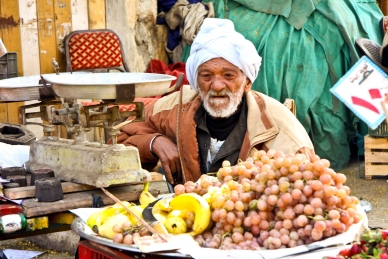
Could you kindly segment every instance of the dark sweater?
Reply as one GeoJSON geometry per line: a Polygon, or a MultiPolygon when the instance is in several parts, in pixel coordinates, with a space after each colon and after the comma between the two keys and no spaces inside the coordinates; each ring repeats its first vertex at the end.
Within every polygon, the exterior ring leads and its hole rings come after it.
{"type": "Polygon", "coordinates": [[[216,172],[222,167],[222,162],[227,159],[232,165],[237,163],[241,146],[247,130],[247,107],[245,99],[244,97],[241,104],[241,109],[231,116],[224,119],[213,119],[206,111],[202,105],[198,110],[195,116],[197,139],[200,161],[201,173],[216,172]],[[210,144],[210,138],[214,138],[221,141],[226,140],[216,155],[208,172],[206,166],[207,157],[210,144]]]}

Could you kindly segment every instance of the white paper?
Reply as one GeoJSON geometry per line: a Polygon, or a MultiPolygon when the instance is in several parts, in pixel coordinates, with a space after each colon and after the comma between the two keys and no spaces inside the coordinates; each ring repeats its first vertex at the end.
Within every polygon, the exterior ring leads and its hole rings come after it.
{"type": "Polygon", "coordinates": [[[335,96],[339,99],[361,119],[372,129],[376,129],[385,118],[385,114],[382,107],[381,102],[384,102],[386,110],[388,103],[388,75],[384,72],[378,66],[365,56],[363,56],[330,90],[335,96]]]}
{"type": "Polygon", "coordinates": [[[183,254],[189,255],[194,258],[197,259],[209,258],[220,259],[262,259],[266,258],[264,257],[257,252],[259,251],[243,250],[222,250],[207,248],[201,248],[193,250],[183,249],[177,251],[183,254]]]}
{"type": "Polygon", "coordinates": [[[4,200],[12,202],[19,205],[23,204],[24,200],[25,199],[17,200],[12,200],[2,195],[1,194],[0,192],[0,200],[4,200]]]}
{"type": "MultiPolygon", "coordinates": [[[[357,213],[362,214],[362,220],[356,224],[354,224],[349,228],[347,232],[339,234],[321,241],[315,242],[311,244],[288,248],[272,250],[260,250],[256,251],[238,250],[223,250],[204,248],[194,250],[186,249],[178,251],[187,254],[188,254],[194,258],[198,259],[207,257],[206,258],[226,258],[245,259],[247,258],[280,259],[293,255],[304,253],[310,254],[316,250],[321,250],[321,249],[339,245],[343,246],[356,240],[359,240],[360,236],[364,230],[368,228],[368,220],[365,212],[359,204],[357,207],[357,213]]],[[[316,258],[323,258],[321,257],[309,257],[309,259],[316,258]]],[[[298,258],[293,256],[291,258],[298,258]]]]}
{"type": "Polygon", "coordinates": [[[12,145],[0,142],[0,166],[1,168],[14,167],[21,167],[23,166],[25,162],[29,160],[29,156],[30,146],[24,145],[12,145]]]}
{"type": "Polygon", "coordinates": [[[6,54],[7,52],[7,50],[1,39],[0,40],[0,57],[6,54]]]}
{"type": "Polygon", "coordinates": [[[341,250],[346,249],[351,247],[351,245],[344,246],[340,245],[342,246],[338,246],[320,249],[316,251],[297,255],[293,255],[282,258],[283,259],[311,259],[316,258],[320,259],[324,257],[325,256],[332,256],[334,257],[338,255],[341,250]]]}
{"type": "Polygon", "coordinates": [[[86,223],[89,216],[95,212],[102,210],[104,208],[77,208],[79,209],[68,210],[71,212],[76,215],[80,218],[86,223]]]}
{"type": "Polygon", "coordinates": [[[28,259],[36,257],[46,252],[38,251],[22,250],[10,249],[6,249],[2,251],[4,252],[4,253],[8,259],[28,259]]]}
{"type": "Polygon", "coordinates": [[[22,200],[8,200],[16,204],[21,205],[23,204],[24,200],[25,199],[20,199],[22,200]]]}
{"type": "Polygon", "coordinates": [[[1,178],[0,176],[0,183],[8,183],[11,181],[1,178]]]}

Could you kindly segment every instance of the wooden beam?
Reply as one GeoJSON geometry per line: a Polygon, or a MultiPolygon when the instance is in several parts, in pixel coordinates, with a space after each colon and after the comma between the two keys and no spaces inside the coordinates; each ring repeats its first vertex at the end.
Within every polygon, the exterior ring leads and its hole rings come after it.
{"type": "MultiPolygon", "coordinates": [[[[23,214],[27,217],[32,217],[54,213],[67,211],[73,209],[84,207],[92,207],[92,194],[94,194],[102,197],[104,204],[108,205],[116,203],[101,190],[95,190],[65,194],[64,193],[64,198],[61,200],[53,202],[39,202],[34,199],[25,199],[22,205],[23,209],[23,214]]],[[[133,185],[117,187],[111,187],[107,188],[109,192],[113,194],[117,198],[123,201],[127,201],[132,202],[138,201],[138,199],[143,187],[143,184],[139,184],[137,185],[133,185]]],[[[165,194],[169,192],[165,181],[160,182],[152,182],[150,185],[151,188],[155,188],[160,191],[161,194],[165,194]]]]}
{"type": "Polygon", "coordinates": [[[40,75],[40,68],[38,64],[40,63],[39,57],[38,36],[37,11],[36,1],[22,1],[19,7],[19,11],[21,24],[20,23],[21,37],[21,43],[22,53],[28,53],[28,55],[22,55],[23,76],[40,75]]]}
{"type": "Polygon", "coordinates": [[[7,104],[5,103],[0,103],[0,122],[8,122],[7,104]]]}
{"type": "MultiPolygon", "coordinates": [[[[4,196],[10,199],[20,199],[24,198],[33,197],[35,196],[35,186],[26,186],[24,187],[12,188],[8,189],[4,189],[4,196]]],[[[80,191],[91,190],[96,189],[96,187],[92,186],[74,183],[68,182],[61,182],[63,193],[79,192],[80,191]]]]}
{"type": "Polygon", "coordinates": [[[72,24],[72,29],[73,31],[78,30],[85,30],[89,29],[88,19],[88,15],[87,0],[71,0],[71,4],[72,24]]]}
{"type": "Polygon", "coordinates": [[[52,1],[41,0],[37,0],[36,3],[37,3],[38,31],[38,40],[40,59],[40,73],[44,74],[53,73],[55,72],[52,63],[52,58],[56,58],[56,47],[55,19],[54,6],[52,1]]]}
{"type": "MultiPolygon", "coordinates": [[[[20,35],[21,51],[22,55],[20,55],[21,61],[19,68],[23,68],[23,76],[27,76],[36,75],[40,74],[39,57],[38,39],[37,18],[36,1],[19,1],[19,14],[20,18],[19,22],[20,28],[20,35]]],[[[43,135],[42,127],[35,125],[27,125],[27,128],[33,132],[38,139],[42,137],[43,135]]],[[[42,120],[38,118],[28,120],[31,122],[38,122],[42,123],[42,120]]],[[[9,112],[16,112],[11,117],[17,116],[17,111],[13,109],[9,112]]],[[[23,103],[25,105],[30,104],[37,101],[31,101],[23,103]]],[[[39,108],[35,108],[32,110],[28,110],[31,112],[35,111],[35,112],[39,111],[39,108]]]]}
{"type": "Polygon", "coordinates": [[[55,22],[54,23],[55,27],[56,51],[56,59],[59,65],[61,71],[66,71],[65,51],[64,48],[64,38],[72,31],[71,12],[71,5],[70,0],[63,0],[59,1],[53,1],[54,3],[55,22]]]}
{"type": "Polygon", "coordinates": [[[380,0],[380,8],[382,12],[385,16],[388,15],[388,0],[380,0]]]}
{"type": "Polygon", "coordinates": [[[102,29],[106,28],[105,9],[105,0],[89,0],[88,10],[89,24],[89,29],[102,29]]]}
{"type": "MultiPolygon", "coordinates": [[[[18,57],[18,75],[21,76],[23,72],[22,57],[22,53],[20,33],[19,16],[19,5],[18,0],[10,0],[6,1],[0,1],[0,15],[2,19],[1,30],[1,38],[8,52],[16,52],[18,57]]],[[[18,123],[17,110],[20,105],[23,105],[23,102],[15,102],[6,104],[6,109],[7,117],[5,121],[11,123],[18,123]]]]}
{"type": "MultiPolygon", "coordinates": [[[[7,198],[15,200],[18,199],[33,197],[35,196],[35,186],[26,186],[24,187],[12,188],[8,189],[4,189],[4,194],[7,198]]],[[[69,182],[61,182],[63,194],[64,193],[68,193],[84,191],[98,189],[97,187],[89,185],[75,183],[69,182]]],[[[163,175],[159,173],[153,172],[150,173],[151,177],[151,182],[156,182],[163,181],[163,175]]]]}
{"type": "Polygon", "coordinates": [[[2,23],[0,27],[1,29],[1,37],[4,44],[8,52],[18,52],[18,72],[19,76],[23,75],[22,54],[21,42],[19,18],[19,5],[18,0],[8,0],[6,1],[0,1],[0,15],[2,19],[2,23]]]}

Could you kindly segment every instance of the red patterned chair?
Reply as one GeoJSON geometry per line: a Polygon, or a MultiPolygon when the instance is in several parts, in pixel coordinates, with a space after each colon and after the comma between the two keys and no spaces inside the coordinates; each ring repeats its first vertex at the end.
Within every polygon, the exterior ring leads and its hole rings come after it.
{"type": "Polygon", "coordinates": [[[79,30],[71,32],[65,39],[65,50],[67,66],[67,72],[85,70],[98,70],[102,69],[113,70],[118,70],[122,72],[130,72],[125,60],[124,51],[120,37],[113,31],[109,29],[97,29],[93,30],[79,30]]]}

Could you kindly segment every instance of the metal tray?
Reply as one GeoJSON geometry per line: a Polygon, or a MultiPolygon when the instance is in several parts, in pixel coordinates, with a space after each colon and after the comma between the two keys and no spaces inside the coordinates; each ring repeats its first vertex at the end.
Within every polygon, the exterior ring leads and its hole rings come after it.
{"type": "MultiPolygon", "coordinates": [[[[0,100],[7,101],[20,101],[41,100],[43,96],[43,98],[55,98],[55,94],[51,89],[51,85],[47,83],[48,91],[44,86],[44,85],[39,83],[41,75],[34,75],[32,76],[17,77],[6,79],[0,80],[0,100]]],[[[54,73],[50,74],[46,74],[42,75],[46,79],[58,76],[54,73]]],[[[69,73],[63,73],[62,75],[71,74],[69,73]]],[[[84,74],[87,72],[76,72],[84,74]]]]}
{"type": "MultiPolygon", "coordinates": [[[[77,218],[72,221],[71,227],[72,231],[78,235],[84,238],[100,244],[108,246],[114,248],[132,252],[140,255],[143,254],[147,254],[142,252],[135,246],[131,246],[123,244],[115,243],[112,240],[98,236],[98,235],[93,234],[89,233],[92,231],[85,223],[81,218],[77,218]]],[[[162,252],[158,253],[153,253],[151,254],[162,256],[168,258],[193,258],[190,256],[184,255],[180,253],[176,252],[162,252]]]]}
{"type": "Polygon", "coordinates": [[[118,85],[128,85],[128,91],[132,91],[131,87],[135,86],[135,97],[147,97],[165,94],[168,90],[172,81],[176,79],[176,77],[162,74],[144,73],[93,73],[91,74],[62,74],[55,77],[51,77],[45,78],[51,85],[56,95],[63,98],[86,99],[114,100],[118,98],[116,91],[118,85]]]}

